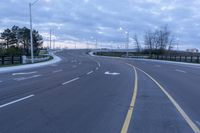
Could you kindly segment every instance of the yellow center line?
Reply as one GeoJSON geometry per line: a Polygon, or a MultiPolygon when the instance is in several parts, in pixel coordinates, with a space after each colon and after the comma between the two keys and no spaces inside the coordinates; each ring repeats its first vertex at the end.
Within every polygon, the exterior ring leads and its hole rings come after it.
{"type": "Polygon", "coordinates": [[[128,131],[128,130],[130,123],[132,117],[133,111],[134,108],[137,95],[138,87],[138,77],[136,69],[133,65],[129,64],[126,64],[130,66],[134,69],[135,74],[135,78],[134,89],[133,94],[129,108],[129,109],[126,116],[125,120],[123,124],[123,126],[121,130],[121,133],[127,133],[128,131]]]}

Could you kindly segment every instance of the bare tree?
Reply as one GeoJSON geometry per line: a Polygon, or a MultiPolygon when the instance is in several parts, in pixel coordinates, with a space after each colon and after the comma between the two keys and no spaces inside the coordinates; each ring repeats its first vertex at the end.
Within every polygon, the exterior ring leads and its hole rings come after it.
{"type": "Polygon", "coordinates": [[[137,50],[137,52],[140,52],[141,47],[138,39],[138,36],[135,34],[133,38],[135,42],[137,50]]]}
{"type": "Polygon", "coordinates": [[[146,47],[149,51],[158,50],[162,51],[165,50],[173,45],[174,41],[174,39],[175,38],[171,37],[171,32],[169,31],[168,26],[164,26],[152,32],[150,31],[146,32],[145,36],[144,37],[144,43],[146,46],[146,47]]]}

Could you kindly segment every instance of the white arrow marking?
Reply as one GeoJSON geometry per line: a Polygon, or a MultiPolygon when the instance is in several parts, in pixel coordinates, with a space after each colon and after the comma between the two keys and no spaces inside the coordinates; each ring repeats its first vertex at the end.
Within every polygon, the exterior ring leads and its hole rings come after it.
{"type": "Polygon", "coordinates": [[[108,71],[103,74],[107,75],[111,75],[116,76],[114,75],[119,75],[121,73],[118,73],[114,72],[112,73],[108,71]]]}

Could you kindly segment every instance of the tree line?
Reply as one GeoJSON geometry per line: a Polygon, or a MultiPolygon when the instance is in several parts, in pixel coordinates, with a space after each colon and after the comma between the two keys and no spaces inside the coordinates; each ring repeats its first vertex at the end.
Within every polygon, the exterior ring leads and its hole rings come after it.
{"type": "MultiPolygon", "coordinates": [[[[18,26],[14,26],[10,29],[8,28],[3,31],[0,35],[0,40],[1,38],[0,45],[0,55],[23,55],[30,55],[30,29],[26,27],[21,28],[18,26]]],[[[40,35],[38,31],[34,30],[33,31],[33,44],[34,54],[36,54],[39,52],[39,48],[41,48],[43,43],[43,39],[42,35],[40,35]]]]}
{"type": "Polygon", "coordinates": [[[153,31],[149,30],[144,34],[144,48],[142,51],[137,35],[134,35],[133,39],[134,39],[136,47],[137,47],[137,52],[141,52],[151,54],[166,54],[167,52],[169,53],[173,48],[176,43],[175,37],[172,34],[168,27],[169,26],[163,26],[153,31]]]}

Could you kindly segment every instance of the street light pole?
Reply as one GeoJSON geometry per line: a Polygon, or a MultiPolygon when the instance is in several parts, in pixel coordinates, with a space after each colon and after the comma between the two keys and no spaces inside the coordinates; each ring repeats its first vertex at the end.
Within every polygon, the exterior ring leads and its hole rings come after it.
{"type": "Polygon", "coordinates": [[[126,50],[127,48],[126,55],[128,58],[129,56],[129,32],[130,31],[126,32],[127,38],[127,47],[126,50]]]}
{"type": "Polygon", "coordinates": [[[120,26],[119,31],[125,31],[126,36],[127,40],[127,42],[125,43],[127,43],[125,47],[126,51],[126,55],[128,58],[129,54],[129,36],[130,32],[128,31],[126,31],[121,27],[120,26]]]}
{"type": "Polygon", "coordinates": [[[32,7],[35,3],[39,1],[40,0],[37,0],[32,3],[29,3],[29,7],[30,19],[30,37],[31,51],[31,63],[34,63],[34,57],[33,44],[33,36],[32,23],[32,7]]]}
{"type": "Polygon", "coordinates": [[[96,41],[95,47],[96,47],[97,50],[98,48],[98,46],[97,37],[95,41],[96,41]]]}
{"type": "Polygon", "coordinates": [[[33,40],[32,27],[32,5],[33,4],[29,3],[30,17],[30,36],[31,50],[31,63],[34,63],[34,59],[33,48],[33,40]]]}
{"type": "Polygon", "coordinates": [[[52,38],[51,40],[51,28],[50,30],[50,41],[49,39],[50,43],[50,51],[52,46],[51,45],[52,38]]]}

